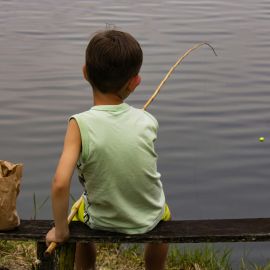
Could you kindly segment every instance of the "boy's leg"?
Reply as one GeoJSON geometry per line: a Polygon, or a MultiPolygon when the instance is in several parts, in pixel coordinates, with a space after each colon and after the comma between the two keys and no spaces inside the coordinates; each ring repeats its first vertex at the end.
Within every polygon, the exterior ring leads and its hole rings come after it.
{"type": "Polygon", "coordinates": [[[165,268],[165,264],[167,256],[169,245],[166,243],[149,243],[145,245],[144,260],[145,258],[145,269],[148,270],[164,270],[165,268]]]}
{"type": "Polygon", "coordinates": [[[77,243],[76,245],[76,249],[75,260],[76,270],[95,270],[96,255],[96,251],[95,244],[93,243],[77,243]]]}

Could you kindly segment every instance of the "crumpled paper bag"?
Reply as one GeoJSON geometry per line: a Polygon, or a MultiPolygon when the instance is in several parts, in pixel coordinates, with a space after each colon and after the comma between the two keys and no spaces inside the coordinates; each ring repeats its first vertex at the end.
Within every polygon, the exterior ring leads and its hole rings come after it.
{"type": "Polygon", "coordinates": [[[10,230],[20,225],[20,219],[17,213],[16,208],[16,200],[20,190],[20,181],[21,181],[23,165],[21,164],[14,164],[10,162],[6,161],[0,160],[0,230],[10,230]]]}

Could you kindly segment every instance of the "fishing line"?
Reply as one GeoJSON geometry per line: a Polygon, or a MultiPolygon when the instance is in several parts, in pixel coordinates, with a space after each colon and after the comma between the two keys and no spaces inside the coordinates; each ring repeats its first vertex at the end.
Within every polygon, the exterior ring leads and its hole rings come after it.
{"type": "Polygon", "coordinates": [[[204,45],[206,45],[211,48],[211,49],[216,57],[218,55],[213,47],[213,46],[206,42],[202,42],[193,46],[193,47],[187,50],[177,61],[171,68],[163,79],[160,83],[157,88],[153,94],[147,101],[143,107],[143,110],[146,110],[147,108],[152,102],[158,94],[159,93],[161,88],[173,72],[178,65],[183,61],[186,56],[187,56],[193,51],[199,48],[204,45]]]}

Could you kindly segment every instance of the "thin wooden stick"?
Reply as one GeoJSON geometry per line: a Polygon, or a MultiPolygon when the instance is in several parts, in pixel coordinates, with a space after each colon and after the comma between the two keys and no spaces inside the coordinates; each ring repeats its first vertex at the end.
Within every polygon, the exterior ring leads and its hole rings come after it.
{"type": "MultiPolygon", "coordinates": [[[[75,203],[73,206],[71,211],[68,217],[68,224],[70,224],[70,223],[78,211],[81,204],[83,200],[83,196],[81,196],[75,203]]],[[[51,254],[55,249],[57,247],[57,243],[55,242],[51,242],[49,246],[45,252],[46,257],[47,256],[51,255],[51,254]]]]}
{"type": "Polygon", "coordinates": [[[210,47],[215,55],[217,56],[215,49],[208,43],[205,42],[197,44],[185,52],[177,61],[171,68],[169,71],[160,83],[154,93],[148,100],[145,104],[143,108],[143,110],[147,110],[146,109],[151,103],[158,94],[161,88],[166,81],[170,76],[175,69],[183,60],[186,56],[187,56],[193,51],[199,48],[204,45],[206,45],[210,47]]]}

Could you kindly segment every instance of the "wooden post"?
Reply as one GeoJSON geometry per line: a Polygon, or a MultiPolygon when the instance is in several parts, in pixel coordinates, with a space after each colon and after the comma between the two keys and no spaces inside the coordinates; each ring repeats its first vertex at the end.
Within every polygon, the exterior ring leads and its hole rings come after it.
{"type": "MultiPolygon", "coordinates": [[[[57,247],[55,255],[55,270],[73,270],[74,268],[74,264],[76,247],[76,243],[70,243],[68,242],[64,244],[64,245],[57,247]]],[[[49,269],[51,268],[46,268],[49,269]]]]}
{"type": "Polygon", "coordinates": [[[45,251],[47,248],[46,244],[43,240],[43,242],[38,241],[36,244],[37,246],[36,251],[37,249],[37,260],[34,266],[33,267],[34,270],[46,270],[50,269],[53,270],[55,269],[54,264],[54,256],[44,256],[45,251]]]}
{"type": "Polygon", "coordinates": [[[54,253],[49,256],[44,255],[47,248],[46,243],[44,242],[37,242],[37,260],[34,266],[33,265],[33,270],[73,270],[74,268],[74,264],[76,247],[76,243],[70,243],[68,242],[63,245],[61,245],[56,249],[54,253]]]}

